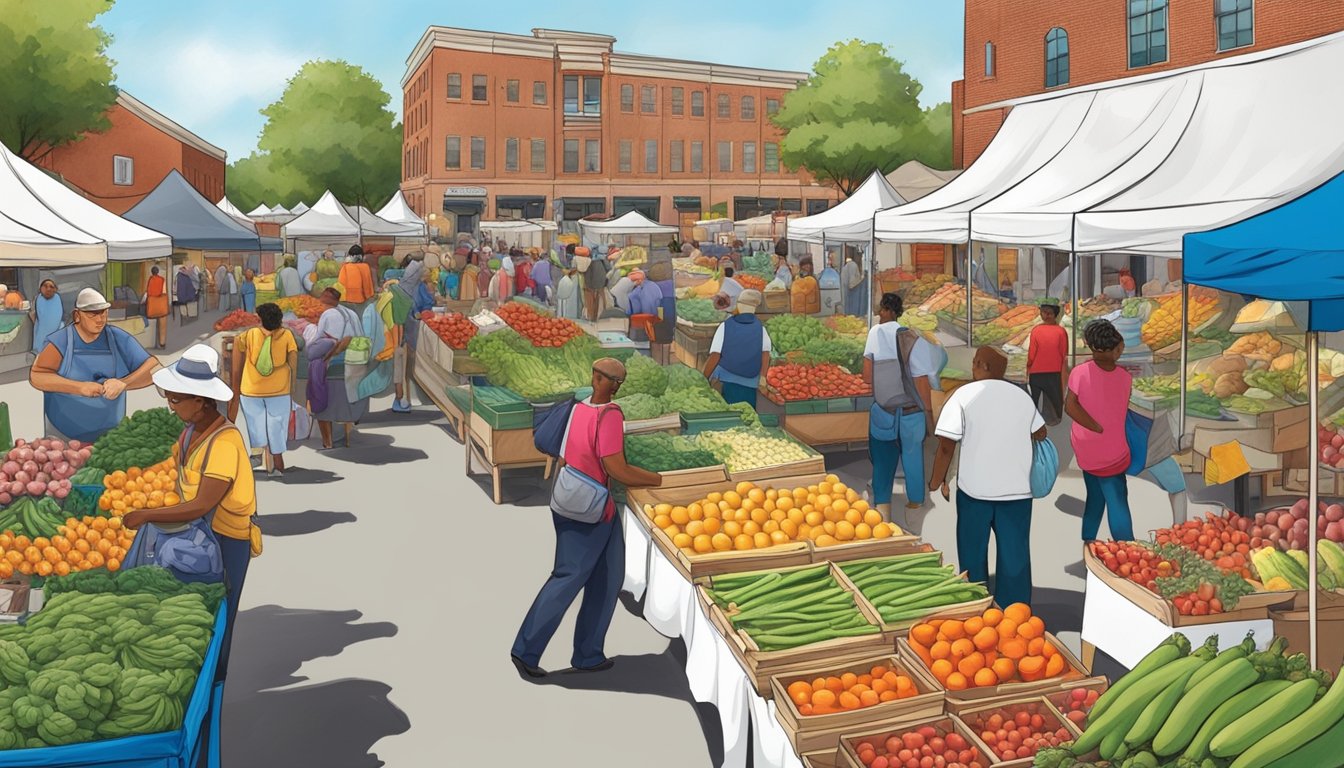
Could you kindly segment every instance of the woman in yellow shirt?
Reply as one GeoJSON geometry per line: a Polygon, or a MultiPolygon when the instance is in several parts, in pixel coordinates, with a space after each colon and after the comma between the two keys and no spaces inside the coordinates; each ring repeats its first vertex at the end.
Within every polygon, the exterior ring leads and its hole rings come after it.
{"type": "Polygon", "coordinates": [[[228,413],[230,421],[236,421],[240,404],[246,423],[249,442],[254,453],[263,453],[263,463],[269,455],[275,472],[283,473],[285,466],[283,455],[287,447],[288,429],[297,369],[298,348],[292,333],[282,325],[283,312],[276,303],[266,303],[255,308],[262,324],[260,328],[252,328],[236,337],[232,355],[232,385],[239,397],[230,403],[228,413]]]}
{"type": "Polygon", "coordinates": [[[131,512],[122,519],[125,526],[135,530],[148,523],[168,531],[206,519],[217,543],[228,594],[228,615],[216,680],[224,680],[232,634],[247,568],[254,551],[255,484],[246,446],[240,431],[221,414],[221,404],[232,400],[233,392],[219,377],[219,354],[212,348],[198,343],[187,349],[174,365],[156,371],[152,380],[166,398],[169,409],[187,425],[174,450],[179,468],[180,504],[131,512]]]}

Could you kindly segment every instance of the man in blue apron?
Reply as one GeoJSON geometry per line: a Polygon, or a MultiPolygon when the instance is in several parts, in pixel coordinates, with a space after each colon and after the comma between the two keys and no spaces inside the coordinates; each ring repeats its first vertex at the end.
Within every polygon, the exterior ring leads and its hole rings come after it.
{"type": "Polygon", "coordinates": [[[30,383],[43,393],[47,432],[51,436],[91,443],[118,424],[125,416],[125,390],[146,388],[152,384],[152,374],[161,365],[130,334],[119,328],[107,326],[109,302],[96,290],[87,287],[78,294],[70,325],[50,335],[30,370],[30,383]]]}
{"type": "Polygon", "coordinates": [[[737,313],[723,322],[716,331],[704,371],[706,378],[719,380],[722,385],[722,396],[728,404],[744,402],[756,408],[759,380],[768,370],[772,345],[768,332],[755,314],[764,297],[757,290],[744,290],[737,296],[737,313]]]}

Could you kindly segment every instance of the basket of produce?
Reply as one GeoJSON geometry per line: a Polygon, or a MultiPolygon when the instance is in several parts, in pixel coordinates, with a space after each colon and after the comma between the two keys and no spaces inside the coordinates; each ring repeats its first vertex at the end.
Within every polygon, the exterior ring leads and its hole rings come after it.
{"type": "Polygon", "coordinates": [[[818,319],[807,315],[783,314],[769,319],[764,325],[771,338],[773,354],[780,356],[803,349],[811,342],[819,340],[829,340],[835,336],[835,332],[818,319]]]}
{"type": "Polygon", "coordinates": [[[963,709],[956,715],[970,730],[978,747],[993,758],[995,768],[1026,768],[1032,765],[1034,757],[1039,750],[1056,748],[1077,738],[1081,731],[1068,720],[1045,697],[1032,697],[1010,703],[985,703],[963,709]]]}
{"type": "Polygon", "coordinates": [[[1078,730],[1083,729],[1092,710],[1099,698],[1109,687],[1108,681],[1101,676],[1069,685],[1065,690],[1044,693],[1046,699],[1078,730]]]}
{"type": "Polygon", "coordinates": [[[689,298],[677,300],[676,313],[678,325],[687,328],[689,333],[696,335],[708,334],[711,338],[719,324],[727,317],[727,313],[715,308],[711,298],[689,298]]]}
{"type": "Polygon", "coordinates": [[[956,278],[949,274],[927,274],[918,277],[913,284],[906,288],[903,296],[906,306],[918,306],[929,300],[936,292],[948,285],[956,283],[956,278]]]}
{"type": "Polygon", "coordinates": [[[704,432],[697,436],[698,442],[722,461],[728,469],[731,480],[759,482],[786,476],[823,473],[825,469],[824,457],[781,431],[762,428],[739,427],[735,429],[715,432],[704,432]]]}
{"type": "Polygon", "coordinates": [[[838,665],[834,662],[821,663],[806,669],[772,677],[771,686],[777,717],[796,751],[804,753],[836,746],[841,735],[865,728],[881,728],[914,718],[923,719],[942,716],[943,698],[941,690],[908,671],[890,652],[868,659],[838,665]]]}
{"type": "Polygon", "coordinates": [[[902,658],[926,672],[946,689],[948,698],[963,701],[1042,692],[1054,688],[1062,682],[1084,678],[1082,664],[1046,629],[1043,621],[1026,604],[1018,603],[1002,609],[990,607],[978,616],[965,619],[933,619],[915,624],[907,636],[898,640],[898,650],[902,658]]]}
{"type": "MultiPolygon", "coordinates": [[[[1142,326],[1141,340],[1149,349],[1160,350],[1179,342],[1181,333],[1180,325],[1182,314],[1182,294],[1177,293],[1157,298],[1157,305],[1142,326]]],[[[1216,290],[1191,285],[1189,289],[1188,314],[1188,328],[1191,334],[1196,334],[1216,323],[1224,313],[1224,303],[1216,290]]]]}
{"type": "Polygon", "coordinates": [[[881,293],[899,293],[916,284],[919,279],[916,275],[899,266],[883,270],[877,274],[877,282],[881,293]]]}
{"type": "Polygon", "coordinates": [[[628,435],[625,442],[625,454],[627,463],[650,471],[661,473],[717,467],[722,476],[720,480],[726,481],[727,476],[722,464],[713,454],[699,446],[696,441],[688,437],[661,432],[644,434],[628,435]]]}
{"type": "Polygon", "coordinates": [[[848,768],[923,768],[940,764],[945,768],[989,768],[992,764],[990,756],[985,754],[983,746],[977,746],[977,739],[960,719],[953,717],[929,720],[916,718],[879,728],[860,730],[854,734],[842,736],[840,743],[841,764],[848,768]]]}
{"type": "MultiPolygon", "coordinates": [[[[983,584],[970,582],[951,565],[941,565],[942,556],[939,551],[902,554],[894,557],[871,558],[839,563],[839,568],[855,589],[880,618],[883,630],[894,638],[907,632],[913,625],[930,616],[965,619],[981,615],[990,607],[992,600],[983,584]]],[[[818,554],[829,558],[830,551],[818,548],[818,554]]]]}
{"type": "Polygon", "coordinates": [[[1033,328],[1041,323],[1039,307],[1033,304],[1024,304],[1016,307],[989,321],[973,327],[973,343],[977,345],[1009,345],[1020,348],[1025,345],[1033,328]]]}
{"type": "Polygon", "coordinates": [[[764,303],[762,308],[765,313],[774,314],[780,314],[789,312],[791,308],[791,301],[790,292],[783,290],[766,290],[763,294],[764,303]]]}
{"type": "Polygon", "coordinates": [[[254,327],[259,327],[261,323],[260,317],[254,313],[239,309],[232,311],[214,323],[213,327],[216,332],[228,332],[239,331],[254,327]]]}
{"type": "Polygon", "coordinates": [[[847,371],[839,365],[827,362],[815,364],[786,363],[771,366],[766,373],[767,397],[780,404],[813,400],[829,400],[845,398],[866,397],[872,395],[872,387],[863,381],[861,376],[847,371]]]}
{"type": "Polygon", "coordinates": [[[453,350],[465,350],[470,341],[476,336],[478,330],[476,325],[463,315],[459,314],[446,314],[430,313],[428,317],[422,316],[422,320],[427,328],[453,350]]]}

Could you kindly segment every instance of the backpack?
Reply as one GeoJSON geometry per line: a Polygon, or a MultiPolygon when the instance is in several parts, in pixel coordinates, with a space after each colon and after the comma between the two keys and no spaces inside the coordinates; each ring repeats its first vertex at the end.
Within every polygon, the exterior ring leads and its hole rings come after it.
{"type": "Polygon", "coordinates": [[[578,402],[577,398],[571,398],[543,410],[538,409],[534,413],[534,446],[540,453],[553,458],[562,458],[564,439],[573,409],[578,402]]]}

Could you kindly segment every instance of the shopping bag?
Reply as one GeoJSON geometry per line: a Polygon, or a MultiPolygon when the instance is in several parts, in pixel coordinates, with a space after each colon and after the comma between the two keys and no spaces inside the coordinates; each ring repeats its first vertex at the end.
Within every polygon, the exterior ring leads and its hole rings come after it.
{"type": "Polygon", "coordinates": [[[1047,438],[1040,441],[1033,441],[1033,453],[1030,477],[1030,484],[1033,497],[1038,499],[1048,497],[1052,491],[1058,475],[1059,462],[1057,450],[1050,440],[1047,438]]]}
{"type": "Polygon", "coordinates": [[[308,410],[292,402],[289,424],[289,431],[288,438],[292,441],[301,441],[309,438],[312,430],[312,420],[308,410]]]}

